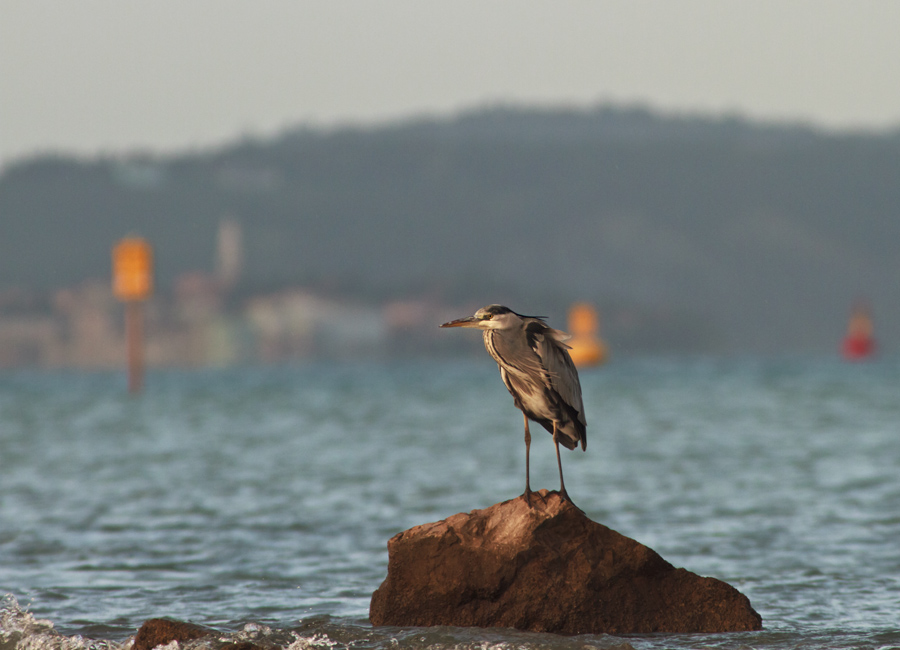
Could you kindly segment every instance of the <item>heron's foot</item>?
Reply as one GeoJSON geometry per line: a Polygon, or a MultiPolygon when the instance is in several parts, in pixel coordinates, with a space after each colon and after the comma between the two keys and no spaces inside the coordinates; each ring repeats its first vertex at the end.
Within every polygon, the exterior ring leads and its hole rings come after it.
{"type": "Polygon", "coordinates": [[[563,501],[566,501],[579,511],[584,512],[582,509],[577,506],[563,487],[558,493],[563,501]]]}
{"type": "Polygon", "coordinates": [[[530,508],[533,508],[535,505],[533,498],[538,498],[541,502],[546,503],[546,499],[540,491],[534,492],[527,487],[525,491],[521,496],[526,502],[530,508]]]}

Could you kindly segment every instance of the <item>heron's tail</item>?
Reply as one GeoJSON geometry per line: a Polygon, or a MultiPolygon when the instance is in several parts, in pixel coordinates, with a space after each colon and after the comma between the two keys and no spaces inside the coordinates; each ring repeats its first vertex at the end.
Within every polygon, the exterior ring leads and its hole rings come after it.
{"type": "Polygon", "coordinates": [[[580,444],[584,451],[586,448],[586,426],[576,417],[563,423],[557,425],[558,438],[560,443],[568,449],[573,450],[580,444]]]}

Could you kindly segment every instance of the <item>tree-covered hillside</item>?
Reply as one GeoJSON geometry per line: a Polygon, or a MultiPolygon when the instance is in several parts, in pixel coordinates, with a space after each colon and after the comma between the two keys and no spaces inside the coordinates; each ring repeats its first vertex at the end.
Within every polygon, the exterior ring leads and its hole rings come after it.
{"type": "Polygon", "coordinates": [[[288,284],[311,283],[373,299],[431,294],[450,300],[513,301],[524,311],[561,310],[574,298],[653,311],[683,324],[683,345],[716,351],[831,351],[837,345],[852,300],[863,295],[872,303],[883,348],[900,344],[900,254],[900,135],[824,134],[802,126],[756,124],[734,119],[668,117],[637,109],[600,108],[592,111],[497,109],[468,112],[452,119],[402,122],[366,129],[296,130],[267,141],[243,141],[223,148],[167,157],[128,156],[101,159],[37,158],[9,166],[0,179],[0,286],[51,288],[109,274],[109,249],[116,239],[135,231],[155,243],[159,283],[165,291],[180,272],[212,268],[217,227],[228,214],[242,223],[246,262],[242,288],[247,292],[288,284]]]}

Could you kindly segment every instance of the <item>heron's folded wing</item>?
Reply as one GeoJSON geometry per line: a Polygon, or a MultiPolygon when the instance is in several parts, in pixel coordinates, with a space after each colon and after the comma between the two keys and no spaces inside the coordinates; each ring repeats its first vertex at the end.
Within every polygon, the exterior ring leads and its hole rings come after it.
{"type": "Polygon", "coordinates": [[[569,348],[558,339],[559,335],[568,336],[558,330],[547,328],[546,332],[534,333],[535,349],[547,373],[552,386],[564,401],[578,413],[578,418],[582,424],[586,425],[580,382],[575,366],[565,349],[569,348]]]}

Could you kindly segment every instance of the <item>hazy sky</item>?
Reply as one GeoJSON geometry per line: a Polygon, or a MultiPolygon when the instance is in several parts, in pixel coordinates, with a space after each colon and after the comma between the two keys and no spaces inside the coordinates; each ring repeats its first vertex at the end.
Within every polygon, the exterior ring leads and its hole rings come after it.
{"type": "Polygon", "coordinates": [[[806,120],[830,127],[900,127],[900,2],[892,0],[660,0],[656,1],[488,0],[312,0],[0,0],[0,164],[37,152],[57,150],[83,153],[174,150],[223,142],[243,134],[267,135],[300,123],[366,122],[501,103],[590,106],[605,101],[645,103],[665,110],[739,113],[751,117],[806,120]]]}

